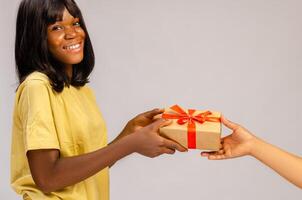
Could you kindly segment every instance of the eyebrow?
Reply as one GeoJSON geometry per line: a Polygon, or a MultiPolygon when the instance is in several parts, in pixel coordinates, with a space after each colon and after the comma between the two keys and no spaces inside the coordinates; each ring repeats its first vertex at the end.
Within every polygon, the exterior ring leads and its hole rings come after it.
{"type": "MultiPolygon", "coordinates": [[[[80,18],[76,17],[73,18],[73,19],[67,21],[71,21],[71,22],[74,21],[80,21],[80,18]]],[[[61,19],[63,20],[57,20],[54,24],[59,22],[63,22],[68,20],[65,20],[61,19]]]]}

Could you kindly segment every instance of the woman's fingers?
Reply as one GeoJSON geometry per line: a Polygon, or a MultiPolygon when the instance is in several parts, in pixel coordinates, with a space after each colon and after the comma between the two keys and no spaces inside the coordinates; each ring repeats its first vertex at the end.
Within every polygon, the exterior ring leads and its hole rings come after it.
{"type": "Polygon", "coordinates": [[[153,131],[157,132],[159,128],[166,126],[171,124],[172,122],[171,120],[161,119],[157,119],[157,120],[150,124],[149,126],[153,131]]]}
{"type": "Polygon", "coordinates": [[[151,110],[141,114],[140,116],[146,117],[147,118],[151,120],[155,117],[153,116],[155,116],[164,112],[164,109],[161,109],[157,108],[152,110],[151,110]]]}
{"type": "Polygon", "coordinates": [[[175,153],[175,149],[165,148],[167,147],[162,147],[162,153],[169,154],[174,154],[175,153]]]}
{"type": "Polygon", "coordinates": [[[164,142],[163,142],[165,147],[170,148],[168,149],[173,149],[177,150],[181,152],[183,152],[187,151],[187,149],[179,144],[171,140],[165,139],[164,138],[164,142]]]}

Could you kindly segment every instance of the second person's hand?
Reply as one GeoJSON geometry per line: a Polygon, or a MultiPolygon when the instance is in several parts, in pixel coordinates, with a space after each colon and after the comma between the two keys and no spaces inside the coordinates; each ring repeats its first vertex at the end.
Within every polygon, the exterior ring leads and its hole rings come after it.
{"type": "Polygon", "coordinates": [[[232,133],[229,135],[221,139],[222,148],[218,151],[214,152],[202,152],[201,155],[211,160],[216,160],[233,158],[248,155],[250,155],[252,150],[253,144],[257,139],[255,136],[243,127],[238,124],[235,123],[228,120],[223,116],[222,115],[221,120],[222,124],[226,126],[227,128],[231,129],[232,133]]]}

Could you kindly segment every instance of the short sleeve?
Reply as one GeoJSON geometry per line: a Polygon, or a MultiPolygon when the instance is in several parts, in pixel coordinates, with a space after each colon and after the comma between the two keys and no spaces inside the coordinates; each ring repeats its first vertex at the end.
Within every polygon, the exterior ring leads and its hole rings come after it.
{"type": "Polygon", "coordinates": [[[22,89],[18,103],[18,107],[20,116],[20,121],[22,124],[25,151],[37,149],[60,149],[56,130],[53,116],[52,101],[53,95],[52,90],[46,83],[41,80],[30,80],[24,84],[24,86],[22,89]]]}
{"type": "Polygon", "coordinates": [[[89,95],[89,96],[95,103],[96,101],[97,103],[95,94],[92,88],[87,85],[85,85],[84,88],[86,89],[87,93],[85,94],[89,95]]]}

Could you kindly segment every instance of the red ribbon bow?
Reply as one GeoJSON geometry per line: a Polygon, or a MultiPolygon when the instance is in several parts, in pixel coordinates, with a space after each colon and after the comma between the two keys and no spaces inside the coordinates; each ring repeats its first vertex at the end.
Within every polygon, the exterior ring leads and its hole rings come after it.
{"type": "Polygon", "coordinates": [[[196,126],[195,122],[202,124],[207,121],[210,122],[220,122],[220,118],[208,116],[213,114],[209,111],[206,111],[201,113],[197,115],[193,115],[196,110],[194,109],[189,109],[187,114],[180,106],[176,105],[173,106],[169,108],[177,113],[178,114],[172,114],[164,113],[162,114],[162,118],[167,119],[177,119],[177,123],[180,125],[184,125],[184,124],[188,123],[187,128],[188,126],[188,132],[187,136],[188,140],[188,148],[192,149],[196,149],[196,126]]]}

